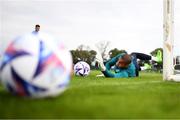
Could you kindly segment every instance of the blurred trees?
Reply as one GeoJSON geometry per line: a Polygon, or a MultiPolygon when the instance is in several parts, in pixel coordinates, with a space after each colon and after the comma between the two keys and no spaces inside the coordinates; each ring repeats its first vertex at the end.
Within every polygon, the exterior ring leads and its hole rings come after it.
{"type": "Polygon", "coordinates": [[[162,50],[161,51],[163,55],[163,48],[157,48],[151,52],[150,53],[151,55],[156,56],[158,50],[162,50]]]}
{"type": "MultiPolygon", "coordinates": [[[[76,48],[78,49],[72,50],[70,51],[72,55],[73,59],[73,63],[75,64],[80,61],[84,61],[87,62],[93,69],[94,65],[92,65],[97,63],[94,61],[97,53],[95,50],[90,49],[90,47],[89,46],[81,45],[76,48]]],[[[115,48],[111,49],[108,53],[108,48],[110,43],[107,41],[101,41],[97,46],[100,53],[101,51],[102,57],[104,57],[104,63],[105,62],[107,62],[105,61],[114,57],[119,54],[123,53],[127,53],[127,51],[122,49],[115,48]],[[106,55],[108,55],[108,58],[109,59],[105,58],[106,56],[106,55]]],[[[138,60],[139,65],[142,66],[145,64],[143,63],[147,63],[152,65],[152,70],[158,71],[162,70],[162,67],[163,63],[152,62],[148,61],[138,60]]],[[[161,50],[163,54],[163,49],[161,48],[157,48],[151,52],[150,53],[151,55],[156,56],[158,50],[161,50]]]]}
{"type": "Polygon", "coordinates": [[[119,54],[123,53],[127,53],[127,51],[125,50],[120,50],[116,48],[113,49],[109,51],[110,58],[112,58],[118,55],[119,54]]]}
{"type": "Polygon", "coordinates": [[[73,59],[73,63],[75,64],[80,61],[84,61],[88,63],[90,66],[91,64],[94,60],[96,55],[96,51],[92,50],[89,50],[91,49],[87,46],[81,45],[75,50],[72,50],[70,51],[72,55],[73,59]]]}

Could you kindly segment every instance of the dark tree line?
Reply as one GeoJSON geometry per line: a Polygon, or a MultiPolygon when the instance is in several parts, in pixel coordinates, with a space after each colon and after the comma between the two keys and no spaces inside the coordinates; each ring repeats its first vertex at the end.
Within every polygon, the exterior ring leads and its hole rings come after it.
{"type": "Polygon", "coordinates": [[[116,48],[113,49],[109,51],[110,58],[112,58],[119,54],[123,53],[127,53],[127,51],[125,50],[120,50],[116,48]]]}
{"type": "Polygon", "coordinates": [[[81,50],[75,49],[77,50],[72,50],[70,51],[72,55],[73,59],[73,63],[75,64],[80,61],[84,61],[88,63],[90,66],[91,64],[94,60],[96,55],[96,51],[92,50],[81,50]]]}
{"type": "MultiPolygon", "coordinates": [[[[73,63],[75,64],[80,61],[84,61],[88,63],[91,67],[95,67],[93,66],[92,65],[93,61],[94,62],[97,52],[95,50],[91,50],[90,47],[82,45],[80,45],[76,50],[72,50],[70,51],[72,55],[73,59],[73,63]]],[[[108,54],[109,54],[109,59],[114,57],[119,54],[123,53],[127,53],[127,51],[125,50],[120,49],[116,48],[112,49],[111,49],[108,54]]],[[[158,50],[161,50],[163,53],[163,49],[162,48],[158,48],[149,53],[152,54],[150,55],[156,56],[158,50]]],[[[148,61],[139,61],[139,62],[142,66],[145,62],[146,63],[152,64],[148,61]]],[[[160,65],[160,68],[162,68],[162,64],[164,63],[159,63],[157,64],[158,68],[160,65]]],[[[103,60],[106,61],[106,59],[103,60]]],[[[105,46],[104,48],[106,48],[105,46]]],[[[155,63],[154,65],[156,65],[155,63]]]]}
{"type": "Polygon", "coordinates": [[[150,54],[154,56],[156,55],[158,50],[161,50],[162,54],[163,52],[163,48],[157,48],[150,53],[150,54]]]}
{"type": "MultiPolygon", "coordinates": [[[[93,61],[94,62],[97,52],[95,50],[91,50],[88,46],[80,45],[76,50],[72,50],[70,51],[72,55],[73,59],[73,63],[75,64],[80,61],[84,61],[86,62],[92,67],[91,65],[93,61]]],[[[124,50],[120,50],[116,48],[115,48],[109,51],[109,58],[112,58],[121,53],[128,53],[124,50]]]]}

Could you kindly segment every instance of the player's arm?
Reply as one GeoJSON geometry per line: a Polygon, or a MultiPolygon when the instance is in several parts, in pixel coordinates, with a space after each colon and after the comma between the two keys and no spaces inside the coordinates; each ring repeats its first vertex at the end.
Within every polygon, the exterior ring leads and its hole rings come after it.
{"type": "Polygon", "coordinates": [[[112,69],[110,68],[115,65],[118,60],[121,55],[122,57],[122,54],[120,54],[116,56],[109,60],[105,65],[106,69],[108,70],[112,69]]]}

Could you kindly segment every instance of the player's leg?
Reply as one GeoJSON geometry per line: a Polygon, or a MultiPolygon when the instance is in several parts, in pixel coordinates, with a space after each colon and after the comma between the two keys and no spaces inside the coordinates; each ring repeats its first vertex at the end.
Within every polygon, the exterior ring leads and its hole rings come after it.
{"type": "Polygon", "coordinates": [[[138,58],[136,59],[145,60],[152,60],[157,62],[160,63],[162,62],[162,52],[159,50],[158,49],[156,56],[152,56],[142,53],[138,53],[136,52],[130,54],[132,55],[134,55],[138,58]]]}
{"type": "Polygon", "coordinates": [[[151,60],[153,58],[151,56],[143,53],[132,52],[134,53],[131,53],[131,56],[136,56],[136,59],[145,60],[151,60]]]}

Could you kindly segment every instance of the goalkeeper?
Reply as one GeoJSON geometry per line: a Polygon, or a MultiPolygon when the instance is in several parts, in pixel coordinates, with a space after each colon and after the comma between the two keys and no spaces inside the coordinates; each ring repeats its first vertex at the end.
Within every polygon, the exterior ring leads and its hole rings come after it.
{"type": "Polygon", "coordinates": [[[105,77],[118,78],[136,77],[140,76],[139,75],[139,71],[141,70],[145,70],[147,68],[141,67],[139,66],[137,61],[138,59],[143,60],[151,60],[155,61],[159,63],[162,62],[162,52],[159,50],[158,49],[156,56],[152,56],[141,53],[135,53],[127,54],[123,53],[118,55],[111,59],[104,65],[102,57],[98,52],[96,56],[96,62],[97,60],[100,69],[104,75],[105,77]],[[111,71],[111,69],[114,65],[114,72],[111,71]]]}

